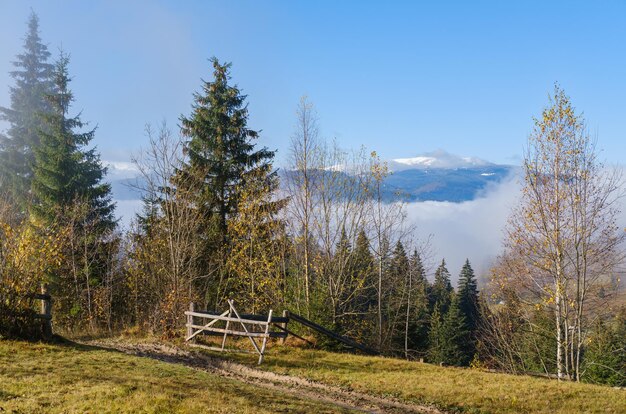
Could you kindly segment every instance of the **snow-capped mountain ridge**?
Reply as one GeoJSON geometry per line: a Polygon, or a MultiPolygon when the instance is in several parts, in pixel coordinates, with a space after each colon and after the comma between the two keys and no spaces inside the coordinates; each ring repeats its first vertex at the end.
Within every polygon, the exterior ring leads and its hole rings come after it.
{"type": "Polygon", "coordinates": [[[426,153],[410,158],[399,158],[389,161],[389,167],[391,171],[401,171],[409,169],[423,169],[442,168],[449,169],[483,167],[495,165],[494,164],[476,157],[461,157],[447,152],[441,149],[435,151],[426,153]]]}

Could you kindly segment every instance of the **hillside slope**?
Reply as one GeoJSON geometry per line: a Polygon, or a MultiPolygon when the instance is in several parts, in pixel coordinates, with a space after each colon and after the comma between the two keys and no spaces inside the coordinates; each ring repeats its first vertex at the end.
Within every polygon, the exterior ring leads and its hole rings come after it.
{"type": "Polygon", "coordinates": [[[320,402],[276,390],[261,388],[234,380],[180,365],[127,355],[119,352],[91,346],[84,346],[70,343],[58,345],[36,344],[0,340],[0,412],[15,413],[251,413],[275,413],[279,412],[300,413],[343,413],[352,411],[339,405],[320,402]]]}
{"type": "Polygon", "coordinates": [[[115,339],[89,342],[95,346],[71,344],[47,345],[0,341],[0,411],[29,413],[42,412],[60,413],[101,412],[303,412],[328,413],[356,411],[402,413],[406,412],[535,413],[625,413],[626,390],[607,387],[485,372],[472,369],[448,368],[390,358],[360,356],[302,349],[271,344],[264,363],[257,368],[255,355],[239,354],[224,354],[139,340],[115,339]]]}

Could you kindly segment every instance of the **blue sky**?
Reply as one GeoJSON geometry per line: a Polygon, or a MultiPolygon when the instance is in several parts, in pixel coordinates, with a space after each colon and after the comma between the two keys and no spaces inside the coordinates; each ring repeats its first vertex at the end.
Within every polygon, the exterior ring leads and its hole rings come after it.
{"type": "Polygon", "coordinates": [[[0,1],[0,105],[8,105],[11,62],[20,50],[31,6],[40,16],[42,37],[55,54],[61,45],[72,57],[71,70],[76,101],[74,109],[83,111],[83,119],[99,126],[95,142],[107,161],[126,161],[145,140],[144,125],[165,119],[175,128],[180,114],[189,114],[193,92],[200,88],[200,78],[210,79],[209,56],[233,62],[232,77],[248,96],[251,129],[262,129],[261,143],[279,151],[278,164],[284,163],[298,98],[305,93],[317,106],[323,136],[336,137],[344,147],[368,146],[386,158],[407,157],[439,148],[461,155],[476,156],[499,163],[517,163],[535,115],[539,114],[555,81],[559,82],[586,117],[592,133],[597,133],[603,156],[611,163],[621,163],[626,152],[626,2],[521,2],[262,1],[0,1]]]}

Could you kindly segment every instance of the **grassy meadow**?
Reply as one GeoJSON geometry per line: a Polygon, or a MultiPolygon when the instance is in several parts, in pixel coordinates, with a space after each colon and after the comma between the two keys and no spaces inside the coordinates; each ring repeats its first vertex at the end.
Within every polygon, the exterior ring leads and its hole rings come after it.
{"type": "MultiPolygon", "coordinates": [[[[487,372],[468,368],[442,367],[430,364],[380,357],[373,357],[272,345],[270,351],[260,368],[278,373],[303,377],[313,380],[380,396],[392,396],[402,401],[432,405],[451,412],[490,413],[611,413],[626,413],[626,390],[596,385],[558,381],[548,379],[487,372]]],[[[256,364],[254,356],[243,354],[229,354],[223,356],[251,366],[256,364]]]]}
{"type": "Polygon", "coordinates": [[[74,344],[39,344],[0,340],[0,413],[223,413],[328,413],[347,412],[347,410],[300,398],[293,395],[256,387],[183,366],[127,355],[119,352],[74,344]]]}

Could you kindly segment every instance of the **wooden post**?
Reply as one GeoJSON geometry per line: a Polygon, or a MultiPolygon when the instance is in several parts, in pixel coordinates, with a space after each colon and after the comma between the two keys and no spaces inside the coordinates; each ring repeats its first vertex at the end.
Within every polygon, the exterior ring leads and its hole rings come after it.
{"type": "Polygon", "coordinates": [[[43,334],[45,338],[50,338],[52,335],[52,318],[51,299],[49,295],[48,285],[44,283],[41,286],[41,293],[42,297],[41,302],[41,313],[43,316],[43,334]]]}
{"type": "MultiPolygon", "coordinates": [[[[287,310],[283,310],[282,316],[284,317],[282,318],[288,318],[289,316],[289,311],[287,310]]],[[[288,322],[285,322],[281,324],[281,325],[284,330],[285,333],[287,333],[287,328],[288,322]]],[[[284,345],[287,338],[286,336],[282,338],[281,339],[281,345],[284,345]]]]}
{"type": "MultiPolygon", "coordinates": [[[[187,318],[187,340],[195,342],[195,340],[193,336],[193,328],[191,327],[194,323],[194,318],[192,315],[188,315],[187,318]]],[[[194,302],[190,302],[190,304],[189,308],[190,312],[195,312],[196,308],[195,304],[194,302]]]]}
{"type": "MultiPolygon", "coordinates": [[[[226,323],[225,331],[224,334],[221,346],[221,350],[223,351],[225,346],[225,343],[227,338],[228,332],[230,325],[230,321],[229,319],[226,323]]],[[[228,316],[229,318],[232,317],[232,308],[231,310],[229,306],[229,311],[228,316]]]]}
{"type": "Polygon", "coordinates": [[[260,353],[258,364],[259,365],[261,364],[263,360],[267,342],[269,335],[270,326],[272,317],[272,310],[270,309],[265,331],[265,336],[264,336],[262,345],[261,349],[259,353],[260,353]]]}

